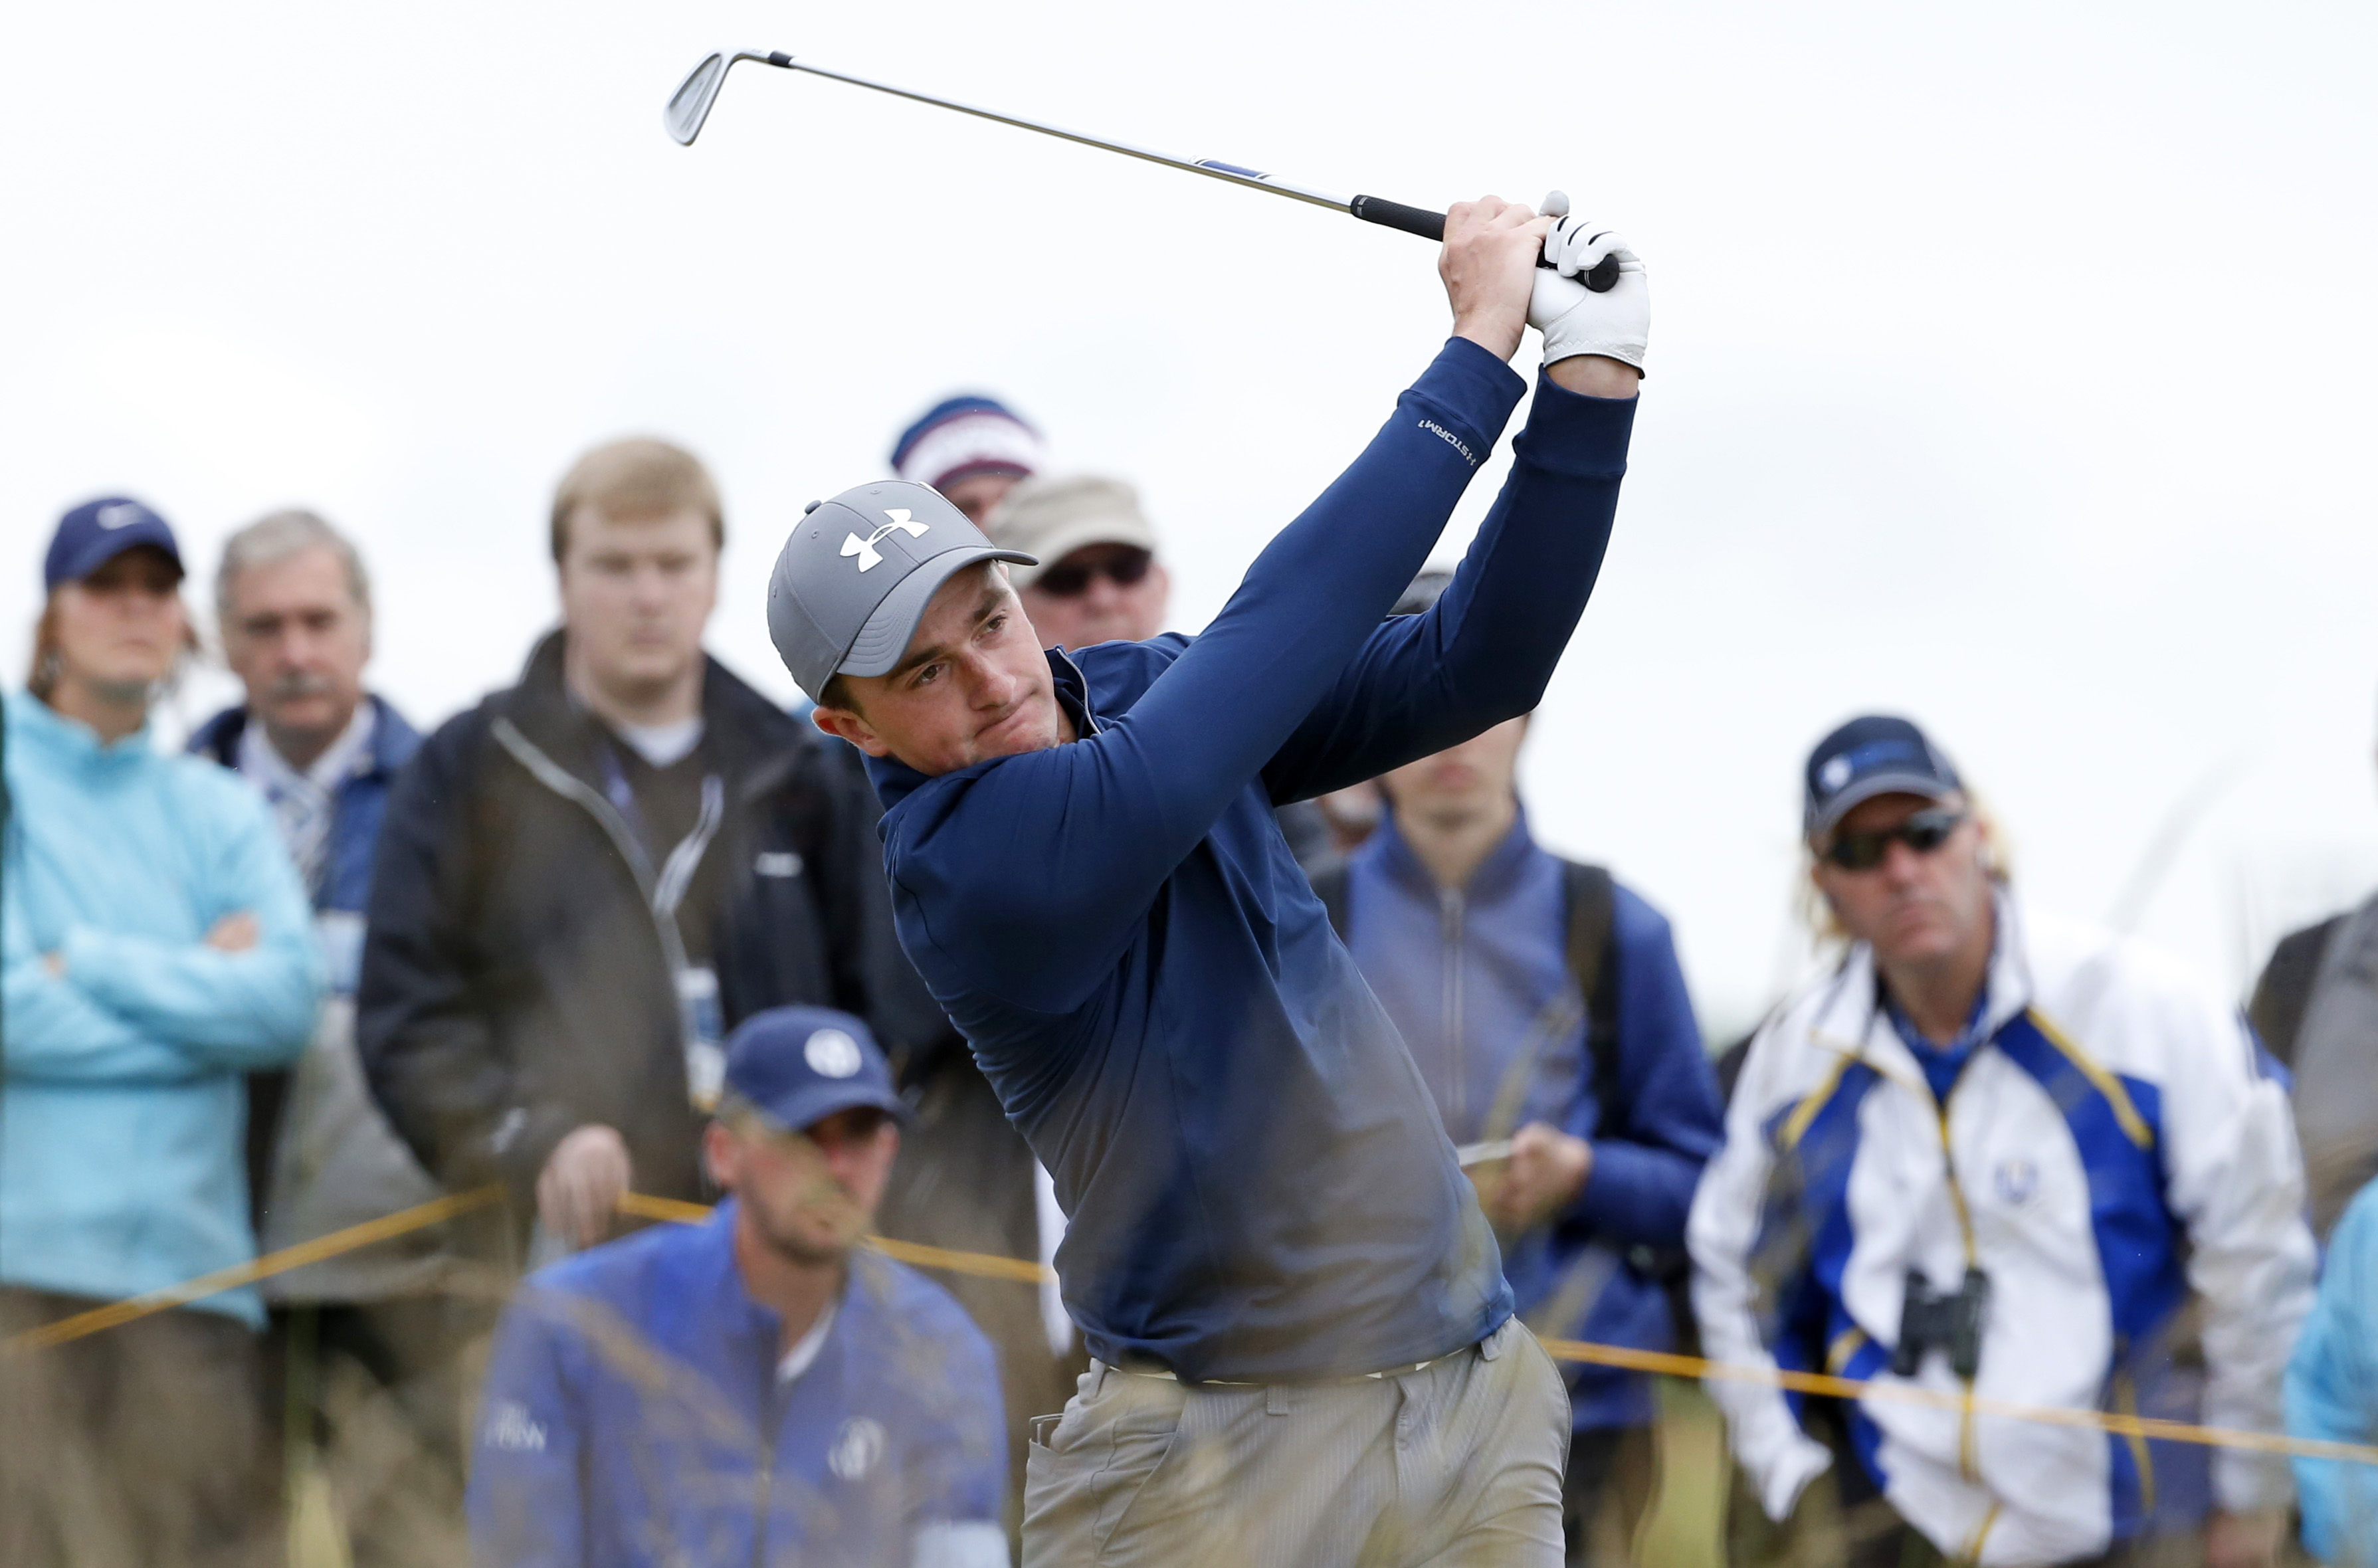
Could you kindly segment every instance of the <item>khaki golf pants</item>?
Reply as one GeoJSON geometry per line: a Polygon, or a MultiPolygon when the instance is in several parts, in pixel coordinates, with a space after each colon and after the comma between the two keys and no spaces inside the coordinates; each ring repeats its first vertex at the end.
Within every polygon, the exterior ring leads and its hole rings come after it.
{"type": "Polygon", "coordinates": [[[1322,1384],[1187,1384],[1093,1363],[1061,1418],[1038,1423],[1027,1454],[1024,1568],[1161,1564],[1212,1568],[1555,1568],[1563,1562],[1562,1479],[1571,1417],[1565,1384],[1543,1349],[1515,1319],[1478,1344],[1409,1373],[1322,1384]]]}

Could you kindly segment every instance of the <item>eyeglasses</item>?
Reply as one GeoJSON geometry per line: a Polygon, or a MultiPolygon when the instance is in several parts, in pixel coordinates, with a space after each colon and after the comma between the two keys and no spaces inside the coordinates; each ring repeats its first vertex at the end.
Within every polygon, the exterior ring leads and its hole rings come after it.
{"type": "Polygon", "coordinates": [[[1042,571],[1030,585],[1051,598],[1072,598],[1087,592],[1095,577],[1102,575],[1120,589],[1134,586],[1145,579],[1153,563],[1152,553],[1145,549],[1128,546],[1111,555],[1077,561],[1069,558],[1042,571]]]}
{"type": "Polygon", "coordinates": [[[1903,844],[1918,856],[1938,851],[1966,820],[1965,812],[1942,806],[1916,811],[1892,829],[1839,833],[1823,854],[1826,860],[1845,870],[1858,871],[1870,869],[1881,864],[1892,842],[1903,844]]]}

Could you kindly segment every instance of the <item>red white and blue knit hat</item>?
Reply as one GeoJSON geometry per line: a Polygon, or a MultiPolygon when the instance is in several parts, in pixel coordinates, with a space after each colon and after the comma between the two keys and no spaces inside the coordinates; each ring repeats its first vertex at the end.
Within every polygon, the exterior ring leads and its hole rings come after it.
{"type": "Polygon", "coordinates": [[[1039,433],[1000,402],[976,394],[946,399],[927,412],[899,436],[891,459],[896,477],[939,489],[977,475],[994,473],[1027,478],[1047,466],[1047,453],[1039,433]]]}

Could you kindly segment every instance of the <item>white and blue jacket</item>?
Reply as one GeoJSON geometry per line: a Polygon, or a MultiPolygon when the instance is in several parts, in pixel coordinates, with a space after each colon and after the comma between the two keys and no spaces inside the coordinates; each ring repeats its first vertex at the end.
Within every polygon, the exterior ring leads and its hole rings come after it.
{"type": "MultiPolygon", "coordinates": [[[[2156,1456],[2166,1445],[1976,1413],[1974,1399],[2073,1408],[2123,1409],[2192,1289],[2204,1299],[2204,1422],[2261,1432],[2278,1430],[2280,1374],[2312,1299],[2313,1245],[2302,1219],[2303,1179],[2283,1089],[2260,1072],[2252,1035],[2229,1006],[2164,956],[2127,940],[2023,913],[2003,895],[1980,1043],[1942,1104],[1882,1007],[1870,952],[1863,944],[1773,1016],[1753,1042],[1729,1110],[1727,1141],[1698,1191],[1688,1228],[1705,1352],[1717,1362],[1822,1371],[1887,1384],[1910,1269],[1952,1290],[1970,1264],[1988,1273],[1992,1291],[1977,1374],[1968,1382],[1936,1351],[1907,1382],[1950,1396],[1939,1406],[1866,1397],[1850,1413],[1852,1445],[1893,1508],[1944,1552],[1988,1564],[2052,1563],[2092,1557],[2141,1529],[2155,1510],[2156,1456]]],[[[1709,1389],[1727,1413],[1735,1452],[1771,1516],[1782,1519],[1830,1455],[1798,1423],[1796,1398],[1752,1382],[1711,1379],[1709,1389]]],[[[2284,1460],[2224,1450],[2213,1459],[2213,1500],[2230,1511],[2276,1506],[2289,1495],[2284,1460]]]]}

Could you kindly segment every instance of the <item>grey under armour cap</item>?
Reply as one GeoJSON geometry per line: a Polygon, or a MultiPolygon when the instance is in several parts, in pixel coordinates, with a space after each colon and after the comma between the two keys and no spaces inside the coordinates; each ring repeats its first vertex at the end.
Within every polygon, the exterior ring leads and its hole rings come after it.
{"type": "Polygon", "coordinates": [[[933,593],[952,574],[987,559],[1037,566],[1035,556],[996,546],[957,509],[931,487],[911,482],[884,480],[851,488],[810,509],[785,543],[771,576],[767,612],[771,638],[799,687],[816,701],[834,675],[879,676],[897,665],[933,593]]]}

